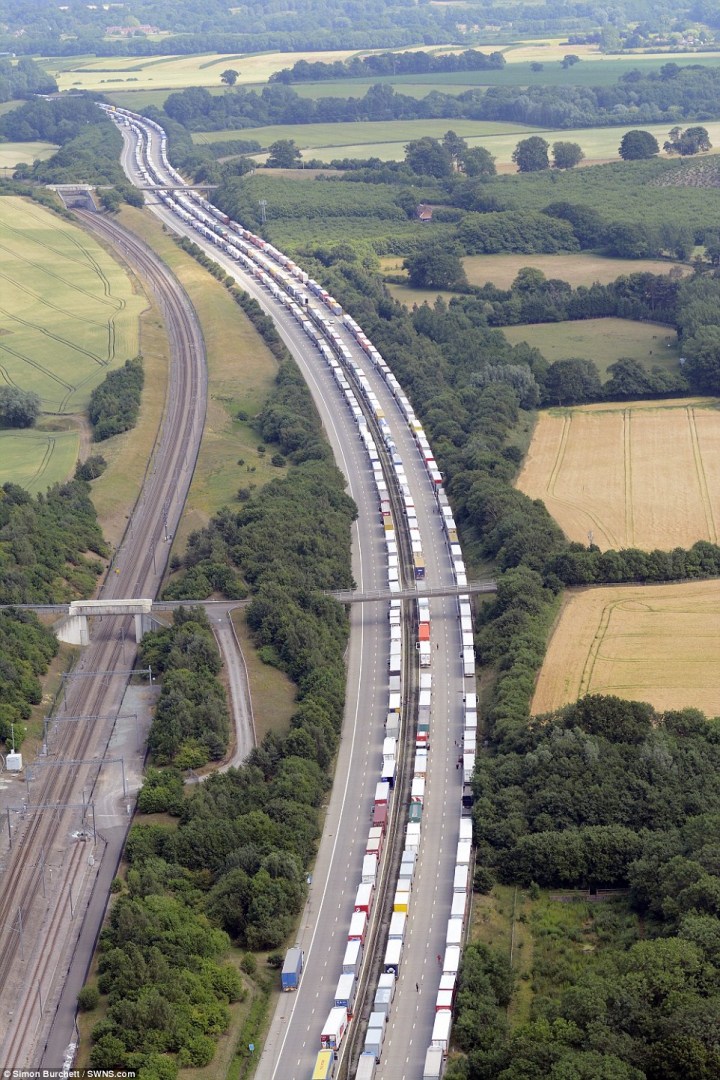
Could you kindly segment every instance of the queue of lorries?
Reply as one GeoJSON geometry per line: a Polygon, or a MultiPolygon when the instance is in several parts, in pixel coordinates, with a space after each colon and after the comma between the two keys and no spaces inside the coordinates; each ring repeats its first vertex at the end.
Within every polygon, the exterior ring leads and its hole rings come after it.
{"type": "MultiPolygon", "coordinates": [[[[287,256],[225,215],[190,187],[186,195],[160,189],[159,196],[169,208],[253,275],[292,315],[323,356],[354,419],[373,474],[387,557],[387,579],[390,593],[401,591],[400,555],[392,502],[399,508],[410,545],[414,578],[423,580],[425,567],[416,512],[407,478],[387,417],[362,368],[356,363],[326,311],[341,320],[387,384],[412,435],[436,499],[457,586],[468,584],[452,511],[425,433],[397,379],[359,326],[325,290],[287,256]],[[391,497],[376,438],[382,439],[394,489],[391,497]]],[[[325,1080],[333,1075],[337,1055],[353,1015],[355,998],[374,901],[396,778],[404,688],[402,605],[398,598],[389,604],[388,706],[384,739],[370,827],[334,1003],[322,1031],[313,1080],[325,1080]]],[[[357,1071],[358,1080],[372,1080],[380,1057],[403,951],[413,880],[420,850],[428,755],[431,747],[432,694],[430,612],[428,598],[417,599],[418,708],[415,752],[404,849],[394,893],[393,908],[381,974],[357,1071]]],[[[470,879],[472,836],[470,817],[462,816],[453,882],[453,896],[431,1042],[425,1063],[424,1080],[439,1080],[449,1043],[453,1000],[461,953],[470,879]]],[[[101,105],[118,122],[129,125],[136,135],[135,164],[140,175],[147,183],[185,183],[168,162],[165,131],[155,122],[128,111],[101,105]],[[157,138],[164,175],[156,169],[151,159],[153,138],[157,138]]],[[[477,696],[466,693],[462,763],[464,787],[463,812],[468,811],[470,781],[476,760],[477,696]]],[[[458,597],[463,673],[468,679],[475,675],[470,598],[464,593],[458,597]]],[[[282,973],[282,990],[296,990],[300,982],[305,957],[297,947],[288,951],[282,973]]]]}

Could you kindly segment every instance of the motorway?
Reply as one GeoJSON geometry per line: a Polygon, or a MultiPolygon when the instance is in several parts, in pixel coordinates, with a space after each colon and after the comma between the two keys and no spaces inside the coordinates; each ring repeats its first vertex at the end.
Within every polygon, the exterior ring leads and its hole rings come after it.
{"type": "MultiPolygon", "coordinates": [[[[92,888],[97,871],[118,862],[128,822],[119,776],[115,780],[115,797],[109,794],[107,775],[99,785],[100,761],[114,737],[113,727],[128,681],[125,671],[135,660],[130,619],[96,618],[91,640],[68,684],[62,718],[93,716],[99,720],[62,723],[45,762],[92,760],[90,765],[41,769],[28,801],[31,806],[64,804],[75,809],[11,812],[12,848],[3,837],[2,896],[0,900],[0,1058],[5,1066],[43,1065],[60,1068],[74,1031],[75,999],[61,990],[81,930],[99,929],[108,894],[92,888]],[[91,816],[82,804],[93,804],[101,789],[104,812],[115,806],[115,817],[107,816],[94,844],[77,838],[91,816]],[[108,673],[100,678],[88,675],[96,670],[108,673]]],[[[207,387],[204,342],[189,299],[162,262],[139,240],[109,220],[81,213],[85,226],[118,250],[150,287],[166,319],[172,360],[164,411],[140,497],[103,589],[105,599],[155,595],[164,572],[170,545],[163,542],[166,527],[172,534],[177,527],[194,467],[203,427],[207,387]]],[[[92,953],[95,934],[85,932],[84,975],[92,953]]],[[[19,791],[10,787],[5,802],[21,803],[19,791]]]]}
{"type": "MultiPolygon", "coordinates": [[[[259,1080],[308,1080],[320,1043],[320,1031],[332,1005],[362,861],[380,763],[387,694],[388,631],[385,604],[352,605],[346,712],[335,780],[307,902],[298,934],[298,944],[305,950],[306,966],[299,992],[281,997],[256,1075],[259,1080]]],[[[386,1080],[418,1080],[433,1027],[439,971],[436,956],[445,952],[445,925],[451,909],[453,871],[461,810],[462,773],[456,767],[462,730],[462,696],[465,688],[460,659],[461,638],[454,597],[431,599],[433,695],[432,731],[421,850],[399,983],[378,1076],[386,1080]]],[[[265,289],[218,248],[170,212],[158,198],[148,192],[147,205],[172,231],[188,236],[256,298],[273,320],[304,374],[323,421],[332,449],[360,511],[353,538],[353,570],[359,591],[385,586],[386,558],[372,474],[354,422],[323,359],[294,320],[265,289]]],[[[361,364],[384,409],[403,460],[417,510],[429,588],[454,585],[452,568],[431,484],[407,424],[389,390],[341,321],[332,320],[357,362],[361,364]]],[[[142,182],[134,172],[133,137],[125,127],[124,168],[133,182],[142,182]]],[[[152,155],[155,169],[163,170],[157,147],[152,155]]]]}

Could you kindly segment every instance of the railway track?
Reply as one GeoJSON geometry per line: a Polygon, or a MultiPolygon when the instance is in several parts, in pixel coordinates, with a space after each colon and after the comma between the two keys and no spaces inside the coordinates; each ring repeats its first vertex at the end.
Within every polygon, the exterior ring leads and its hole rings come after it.
{"type": "MultiPolygon", "coordinates": [[[[7,851],[4,874],[0,881],[0,1056],[7,1067],[31,1065],[41,1032],[38,987],[47,1000],[63,975],[63,945],[79,931],[78,894],[86,882],[88,845],[72,838],[84,819],[85,788],[90,802],[114,721],[91,724],[84,722],[61,724],[53,750],[56,761],[97,759],[97,764],[43,770],[43,777],[32,784],[32,803],[24,812],[13,814],[12,845],[7,851]],[[59,860],[50,890],[46,890],[45,865],[52,859],[59,860]],[[80,804],[80,809],[32,811],[32,806],[80,804]],[[72,890],[76,890],[75,922],[71,922],[72,890]]],[[[155,597],[164,572],[171,544],[191,481],[203,428],[207,391],[205,352],[201,329],[189,299],[167,267],[142,241],[114,222],[85,211],[75,211],[85,227],[107,243],[146,281],[164,316],[170,343],[171,366],[164,408],[141,491],[101,591],[104,598],[155,597]]],[[[130,637],[130,619],[104,618],[95,622],[91,641],[76,670],[118,672],[98,680],[83,678],[68,681],[64,714],[68,716],[117,715],[128,680],[122,672],[133,666],[134,650],[118,639],[130,637]]]]}

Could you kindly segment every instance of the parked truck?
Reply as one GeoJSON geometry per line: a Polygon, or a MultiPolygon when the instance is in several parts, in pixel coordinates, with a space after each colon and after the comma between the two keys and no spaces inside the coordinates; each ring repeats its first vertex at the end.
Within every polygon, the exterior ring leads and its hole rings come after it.
{"type": "Polygon", "coordinates": [[[449,1044],[452,1021],[452,1012],[449,1010],[440,1010],[435,1013],[435,1019],[431,1039],[431,1045],[438,1048],[442,1051],[443,1055],[447,1054],[449,1044]]]}
{"type": "Polygon", "coordinates": [[[326,1049],[335,1050],[339,1049],[346,1031],[348,1022],[348,1017],[346,1007],[333,1007],[330,1012],[321,1033],[321,1048],[326,1049]]]}
{"type": "Polygon", "coordinates": [[[422,1076],[422,1080],[441,1080],[443,1074],[444,1058],[442,1049],[433,1045],[428,1048],[426,1055],[424,1067],[422,1076]]]}
{"type": "Polygon", "coordinates": [[[339,1008],[345,1008],[349,1017],[352,1017],[355,997],[357,986],[357,981],[353,973],[343,973],[340,977],[336,988],[334,1004],[339,1008]]]}
{"type": "Polygon", "coordinates": [[[299,948],[295,947],[288,950],[283,966],[281,976],[281,983],[283,992],[293,991],[297,989],[299,985],[303,968],[304,958],[303,951],[299,948]]]}

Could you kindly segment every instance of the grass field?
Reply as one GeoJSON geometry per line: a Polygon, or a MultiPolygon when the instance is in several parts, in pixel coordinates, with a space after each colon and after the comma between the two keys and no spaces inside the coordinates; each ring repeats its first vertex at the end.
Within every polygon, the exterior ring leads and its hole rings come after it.
{"type": "Polygon", "coordinates": [[[221,284],[173,242],[148,212],[123,209],[120,220],[138,232],[168,263],[186,290],[197,312],[202,328],[208,356],[209,382],[208,406],[200,453],[185,509],[175,540],[176,551],[182,549],[189,533],[205,525],[212,514],[225,504],[235,504],[238,487],[261,485],[285,472],[269,463],[273,452],[260,455],[257,450],[260,440],[249,424],[236,419],[237,411],[243,410],[252,416],[260,409],[272,387],[277,368],[276,361],[242,311],[221,284]]]}
{"type": "Polygon", "coordinates": [[[169,345],[166,327],[160,310],[148,290],[147,307],[139,319],[140,350],[144,364],[144,384],[138,421],[135,428],[106,440],[97,448],[109,464],[102,476],[93,482],[91,494],[105,539],[115,547],[119,544],[134,504],[139,492],[163,414],[169,369],[169,345]]]}
{"type": "Polygon", "coordinates": [[[141,58],[133,57],[96,58],[92,57],[47,58],[41,62],[47,71],[56,77],[60,89],[106,90],[111,93],[116,89],[161,89],[177,90],[192,86],[220,86],[220,73],[229,67],[239,71],[238,84],[265,83],[270,75],[300,60],[332,62],[356,55],[351,51],[332,52],[262,53],[246,55],[230,54],[203,54],[141,58]]]}
{"type": "Polygon", "coordinates": [[[687,548],[700,539],[718,543],[720,483],[720,426],[717,421],[720,402],[713,399],[672,400],[603,404],[541,412],[517,486],[531,498],[540,498],[571,540],[586,543],[591,530],[595,544],[603,549],[631,547],[670,550],[677,546],[687,548]]]}
{"type": "Polygon", "coordinates": [[[51,156],[59,148],[54,143],[37,142],[8,142],[0,143],[0,170],[13,170],[21,162],[32,163],[35,159],[44,160],[51,156]]]}
{"type": "Polygon", "coordinates": [[[566,602],[542,666],[531,710],[536,715],[555,709],[587,693],[616,695],[628,699],[647,701],[659,710],[696,707],[711,717],[720,714],[720,581],[706,581],[669,585],[634,587],[612,586],[574,592],[566,602]]]}
{"type": "Polygon", "coordinates": [[[537,347],[551,363],[560,359],[581,358],[594,360],[604,381],[607,377],[607,367],[621,358],[634,358],[649,369],[656,365],[666,370],[678,371],[679,354],[675,330],[666,325],[615,318],[602,318],[556,323],[528,324],[501,328],[512,345],[525,341],[537,347]]]}
{"type": "Polygon", "coordinates": [[[38,393],[43,411],[69,414],[86,407],[92,389],[103,379],[108,369],[117,366],[138,353],[138,317],[147,301],[121,266],[99,244],[76,227],[34,203],[13,196],[0,198],[0,380],[38,393]]]}
{"type": "MultiPolygon", "coordinates": [[[[318,147],[373,146],[386,143],[390,146],[404,145],[407,141],[425,136],[442,137],[450,126],[461,137],[474,136],[488,138],[511,135],[518,136],[536,129],[521,124],[442,119],[438,120],[405,120],[287,125],[276,125],[247,129],[240,133],[236,130],[195,133],[192,138],[197,144],[244,137],[256,139],[265,147],[277,139],[293,138],[299,147],[315,151],[318,147]]],[[[346,156],[370,156],[364,153],[346,156]]]]}
{"type": "Polygon", "coordinates": [[[33,494],[43,491],[52,484],[65,481],[73,471],[77,459],[79,440],[77,431],[46,432],[29,429],[17,431],[0,431],[0,486],[8,481],[18,484],[33,494]]]}
{"type": "MultiPolygon", "coordinates": [[[[589,286],[596,282],[607,284],[622,275],[644,272],[664,274],[675,268],[690,274],[689,266],[664,260],[642,260],[632,261],[606,257],[588,252],[578,254],[550,255],[488,255],[466,256],[462,260],[469,282],[474,285],[482,286],[489,282],[500,288],[509,288],[521,268],[530,266],[541,270],[548,279],[558,279],[568,282],[574,287],[581,285],[589,286]]],[[[387,287],[397,300],[410,306],[427,301],[431,303],[438,294],[447,300],[456,294],[451,291],[424,290],[392,284],[387,287]]],[[[381,271],[395,275],[402,272],[403,256],[385,256],[380,259],[381,271]]],[[[521,328],[512,327],[507,332],[512,333],[521,328]]],[[[633,328],[639,324],[631,323],[633,328]]]]}
{"type": "Polygon", "coordinates": [[[284,673],[275,667],[264,663],[259,657],[248,628],[244,609],[236,609],[232,614],[232,618],[248,669],[257,742],[259,746],[268,732],[284,733],[289,730],[290,718],[295,710],[296,696],[296,687],[284,673]]]}

